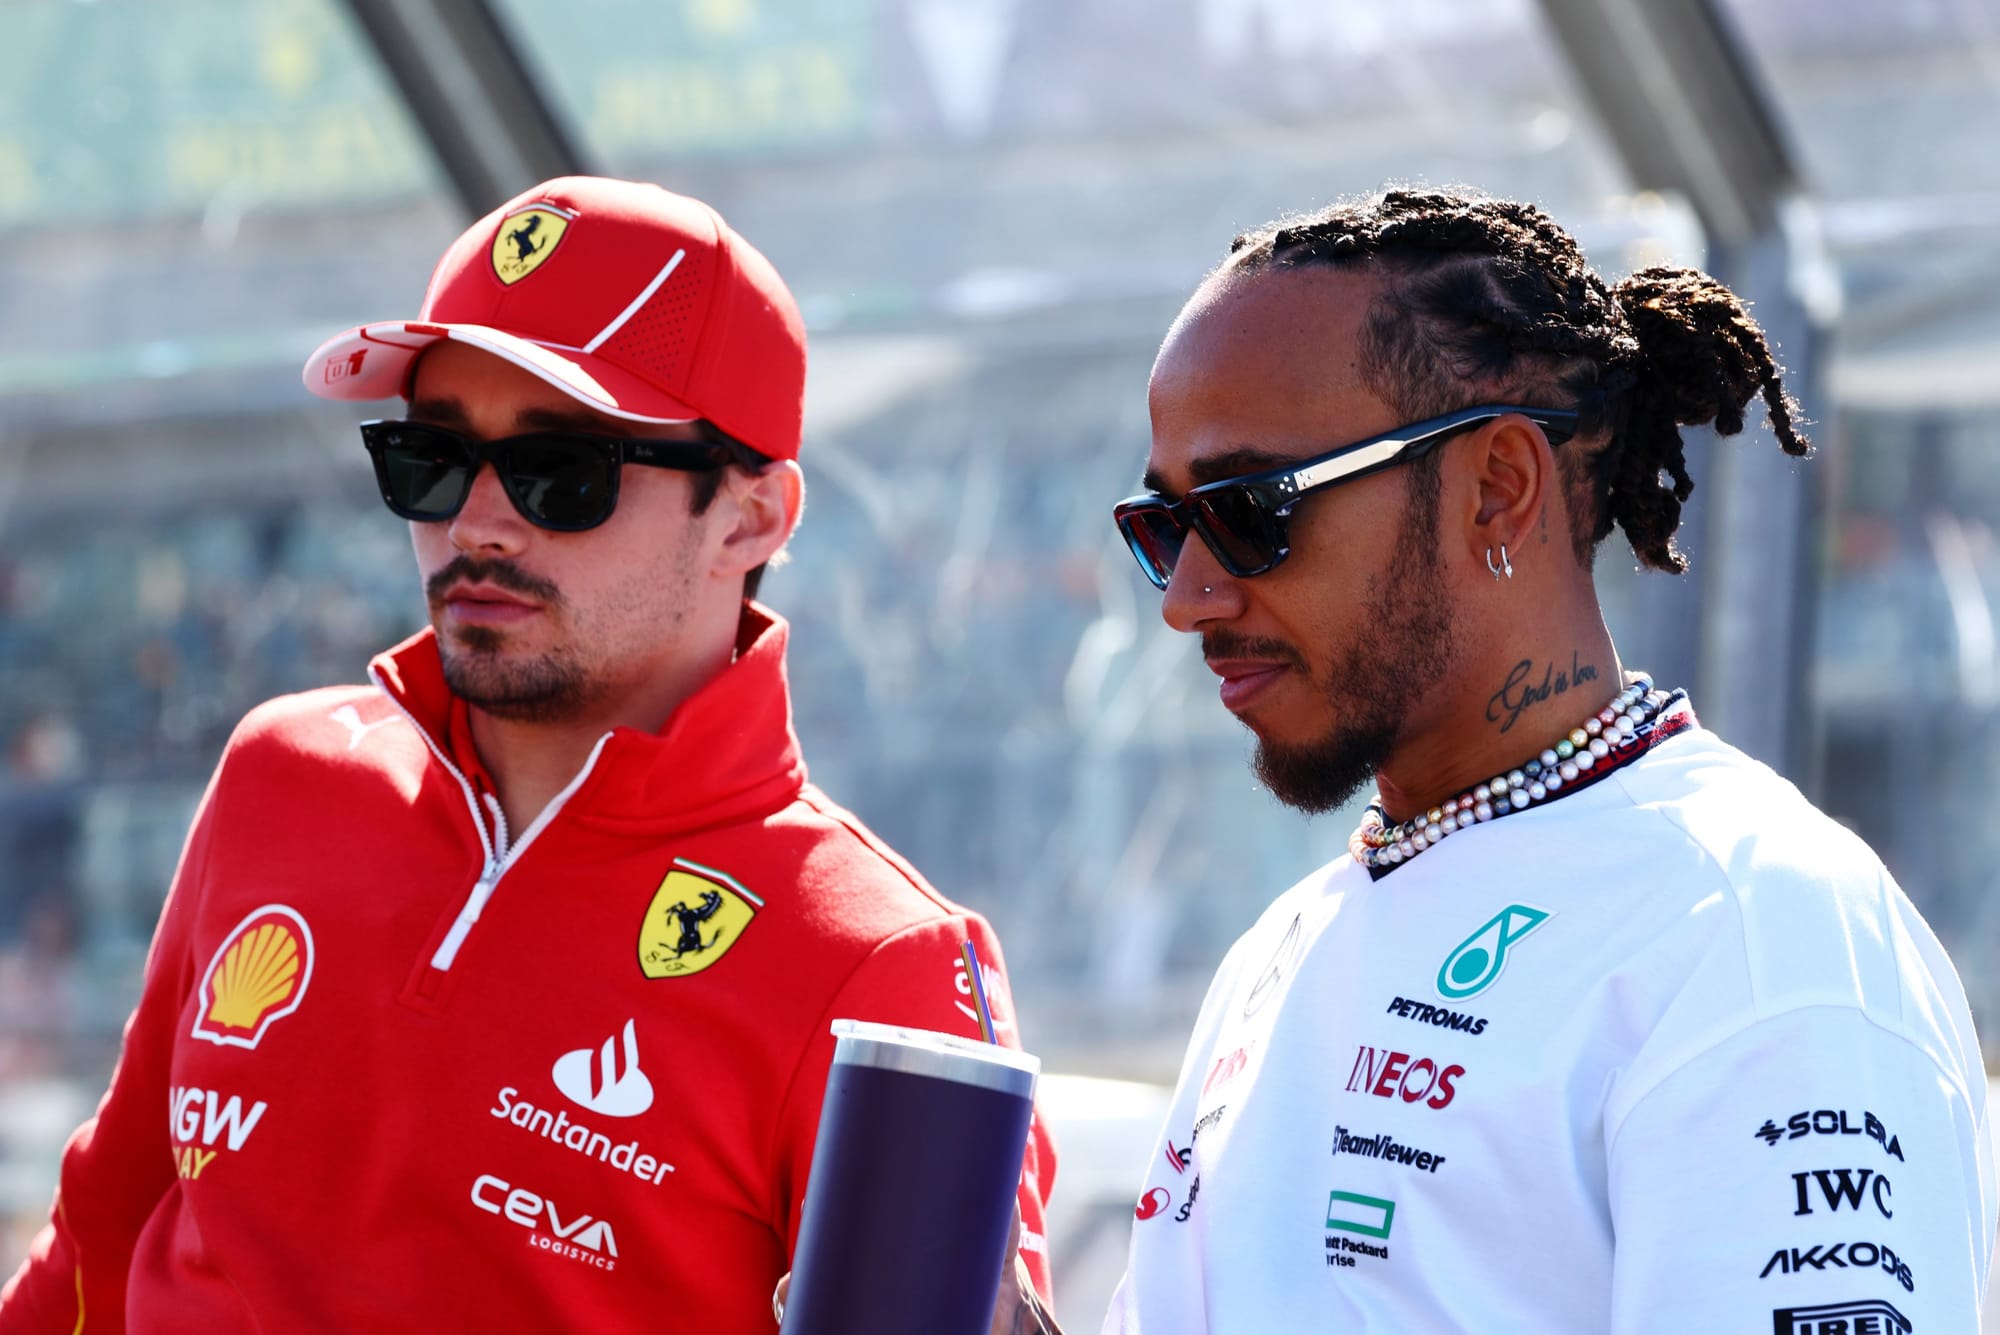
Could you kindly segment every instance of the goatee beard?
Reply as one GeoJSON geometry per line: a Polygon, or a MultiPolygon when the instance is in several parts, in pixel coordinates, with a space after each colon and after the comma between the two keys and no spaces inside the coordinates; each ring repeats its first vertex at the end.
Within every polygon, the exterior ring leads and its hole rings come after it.
{"type": "Polygon", "coordinates": [[[1392,751],[1396,738],[1395,729],[1381,726],[1366,728],[1337,724],[1318,740],[1292,745],[1259,739],[1252,764],[1259,781],[1283,804],[1314,816],[1340,808],[1371,782],[1392,751]]]}
{"type": "MultiPolygon", "coordinates": [[[[564,646],[522,661],[508,661],[506,633],[486,626],[461,626],[448,635],[439,630],[438,643],[444,678],[452,692],[472,706],[500,719],[526,723],[554,723],[576,716],[590,700],[589,676],[564,646]]],[[[518,569],[510,563],[460,556],[432,575],[425,585],[434,626],[441,626],[442,596],[460,580],[485,583],[535,599],[549,615],[557,615],[565,604],[555,585],[518,569]]]]}
{"type": "Polygon", "coordinates": [[[449,639],[440,635],[439,644],[444,679],[453,693],[470,705],[494,717],[520,723],[555,723],[578,717],[591,697],[588,680],[580,665],[560,651],[513,663],[503,658],[504,636],[486,627],[466,627],[449,639]]]}

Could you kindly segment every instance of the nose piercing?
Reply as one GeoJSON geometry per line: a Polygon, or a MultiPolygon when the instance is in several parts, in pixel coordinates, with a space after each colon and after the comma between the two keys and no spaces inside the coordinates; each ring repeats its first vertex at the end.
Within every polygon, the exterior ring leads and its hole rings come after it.
{"type": "Polygon", "coordinates": [[[1203,590],[1204,594],[1212,594],[1212,587],[1204,586],[1203,590]]]}

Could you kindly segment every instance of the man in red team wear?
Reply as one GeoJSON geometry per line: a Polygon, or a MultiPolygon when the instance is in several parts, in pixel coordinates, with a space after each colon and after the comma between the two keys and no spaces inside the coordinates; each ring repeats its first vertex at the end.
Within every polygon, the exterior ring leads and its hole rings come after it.
{"type": "MultiPolygon", "coordinates": [[[[419,319],[360,326],[323,345],[304,368],[309,389],[333,399],[409,398],[408,420],[362,426],[386,503],[410,523],[432,627],[374,660],[370,686],[319,690],[260,706],[235,733],[201,806],[164,912],[110,1092],[67,1149],[52,1222],[0,1299],[0,1332],[552,1329],[769,1333],[771,1287],[791,1256],[837,1016],[977,1033],[959,944],[975,940],[1006,1020],[998,942],[806,779],[784,681],[785,623],[748,598],[798,522],[805,335],[794,302],[770,264],[704,205],[650,185],[570,177],[528,191],[460,236],[437,267],[419,319]]],[[[1034,1277],[1047,1290],[1041,1219],[1054,1161],[1038,1124],[1019,1194],[1034,1277]]]]}

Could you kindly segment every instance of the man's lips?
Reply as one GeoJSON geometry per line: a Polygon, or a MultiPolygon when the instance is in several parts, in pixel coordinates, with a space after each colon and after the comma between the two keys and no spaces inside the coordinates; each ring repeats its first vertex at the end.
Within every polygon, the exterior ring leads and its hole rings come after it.
{"type": "Polygon", "coordinates": [[[454,619],[484,625],[512,624],[536,614],[541,610],[537,604],[493,585],[459,583],[447,590],[442,601],[445,608],[454,619]]]}
{"type": "Polygon", "coordinates": [[[1232,712],[1239,712],[1291,670],[1291,665],[1283,660],[1235,658],[1212,658],[1206,660],[1208,668],[1222,679],[1219,690],[1221,701],[1232,712]]]}

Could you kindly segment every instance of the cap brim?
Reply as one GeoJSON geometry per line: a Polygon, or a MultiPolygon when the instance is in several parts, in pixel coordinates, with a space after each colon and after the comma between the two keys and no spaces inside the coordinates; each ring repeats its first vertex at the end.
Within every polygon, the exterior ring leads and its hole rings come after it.
{"type": "Polygon", "coordinates": [[[446,339],[475,346],[527,371],[593,409],[626,420],[662,424],[686,423],[701,418],[699,411],[657,389],[645,381],[580,349],[537,343],[487,326],[404,321],[362,324],[324,343],[307,359],[301,374],[307,390],[320,397],[335,400],[364,401],[407,396],[415,360],[430,347],[446,339]]]}

